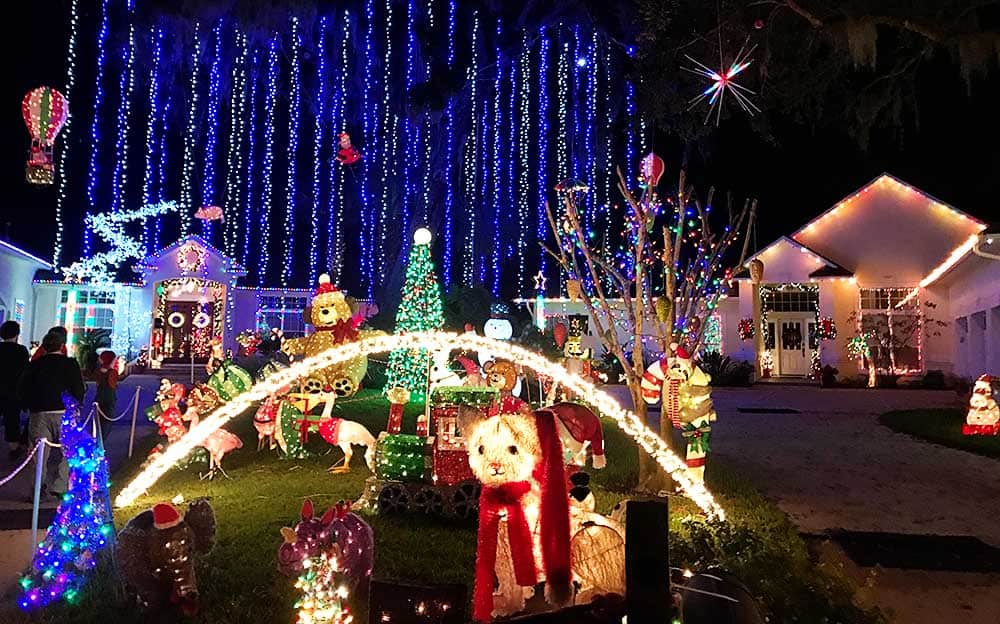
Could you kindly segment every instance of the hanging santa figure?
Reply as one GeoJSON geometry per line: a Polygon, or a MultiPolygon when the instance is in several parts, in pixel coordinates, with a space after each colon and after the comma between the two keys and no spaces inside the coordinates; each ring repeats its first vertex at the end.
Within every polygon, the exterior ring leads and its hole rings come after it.
{"type": "Polygon", "coordinates": [[[1000,383],[1000,378],[985,373],[976,380],[970,400],[966,423],[963,427],[963,435],[1000,435],[1000,408],[997,403],[998,383],[1000,383]]]}
{"type": "Polygon", "coordinates": [[[673,343],[671,347],[672,355],[661,359],[648,367],[644,374],[641,384],[642,397],[647,403],[652,404],[662,400],[661,418],[669,418],[674,427],[680,430],[686,441],[686,460],[689,476],[699,482],[704,480],[704,469],[709,446],[711,423],[717,419],[711,399],[710,376],[692,362],[691,355],[684,346],[673,343]]]}
{"type": "Polygon", "coordinates": [[[353,165],[361,159],[361,154],[353,145],[349,134],[345,132],[341,132],[338,136],[339,142],[339,147],[336,160],[343,165],[353,165]]]}

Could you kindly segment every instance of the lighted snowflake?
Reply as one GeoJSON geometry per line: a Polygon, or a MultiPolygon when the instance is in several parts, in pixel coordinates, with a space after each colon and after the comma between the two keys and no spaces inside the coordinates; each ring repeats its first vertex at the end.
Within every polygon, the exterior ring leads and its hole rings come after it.
{"type": "Polygon", "coordinates": [[[684,70],[710,80],[711,84],[703,91],[689,102],[688,111],[707,99],[709,108],[705,118],[706,125],[714,112],[716,116],[716,126],[720,122],[723,103],[726,92],[730,93],[743,110],[750,115],[761,110],[750,100],[749,95],[757,95],[754,91],[737,83],[734,79],[751,65],[752,61],[750,57],[757,45],[746,48],[748,41],[743,45],[728,68],[724,66],[722,46],[720,41],[719,51],[720,61],[720,69],[716,71],[688,55],[684,56],[696,66],[694,67],[683,67],[684,70]]]}

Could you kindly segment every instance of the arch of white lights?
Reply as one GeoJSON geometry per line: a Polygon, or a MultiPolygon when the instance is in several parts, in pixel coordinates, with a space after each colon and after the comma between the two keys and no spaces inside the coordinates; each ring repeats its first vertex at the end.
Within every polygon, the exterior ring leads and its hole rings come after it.
{"type": "Polygon", "coordinates": [[[363,355],[386,352],[396,349],[428,349],[433,351],[459,349],[486,351],[552,378],[597,408],[602,415],[609,416],[668,472],[684,492],[710,517],[725,519],[724,511],[703,484],[692,480],[687,473],[685,462],[670,450],[667,444],[634,413],[622,407],[616,399],[584,377],[567,371],[565,367],[521,346],[476,335],[436,332],[417,332],[399,335],[380,335],[337,346],[316,355],[294,363],[289,367],[273,374],[205,417],[179,440],[172,444],[130,482],[117,496],[115,502],[117,507],[129,506],[175,464],[216,430],[249,408],[253,403],[261,401],[284,386],[319,369],[342,363],[363,355]]]}

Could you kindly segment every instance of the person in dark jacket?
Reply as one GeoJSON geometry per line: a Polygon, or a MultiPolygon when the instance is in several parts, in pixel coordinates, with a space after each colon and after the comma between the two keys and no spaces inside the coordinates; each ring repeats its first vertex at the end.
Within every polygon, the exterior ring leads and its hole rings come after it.
{"type": "MultiPolygon", "coordinates": [[[[18,383],[18,398],[30,413],[29,424],[29,437],[33,445],[43,437],[54,443],[59,443],[61,439],[61,420],[65,409],[62,397],[63,393],[68,393],[78,401],[83,402],[85,387],[77,360],[64,356],[61,351],[66,345],[62,335],[50,332],[43,339],[41,348],[45,354],[28,364],[18,383]]],[[[43,486],[51,495],[59,497],[66,491],[68,484],[68,466],[61,449],[45,447],[43,460],[47,467],[43,486]]]]}
{"type": "Polygon", "coordinates": [[[21,406],[16,393],[18,380],[28,364],[29,356],[27,349],[18,342],[21,327],[17,322],[10,320],[0,325],[0,371],[0,412],[4,425],[5,439],[9,446],[10,457],[15,457],[21,452],[24,440],[21,425],[21,406]]]}

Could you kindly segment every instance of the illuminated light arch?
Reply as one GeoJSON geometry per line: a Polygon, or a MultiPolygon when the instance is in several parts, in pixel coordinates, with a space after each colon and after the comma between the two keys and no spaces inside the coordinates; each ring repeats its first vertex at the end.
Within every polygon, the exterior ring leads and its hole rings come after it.
{"type": "Polygon", "coordinates": [[[443,332],[416,332],[402,335],[381,335],[338,346],[298,362],[274,374],[216,410],[193,427],[184,437],[172,444],[126,486],[115,499],[116,507],[129,506],[175,464],[216,430],[280,388],[316,370],[345,362],[361,356],[401,349],[464,349],[474,351],[487,351],[498,357],[512,360],[525,367],[552,378],[597,408],[602,415],[609,416],[668,472],[686,494],[710,517],[725,519],[725,512],[702,483],[694,482],[688,477],[684,461],[672,452],[668,445],[633,412],[622,407],[616,399],[584,377],[566,370],[562,365],[517,345],[480,336],[443,332]]]}

